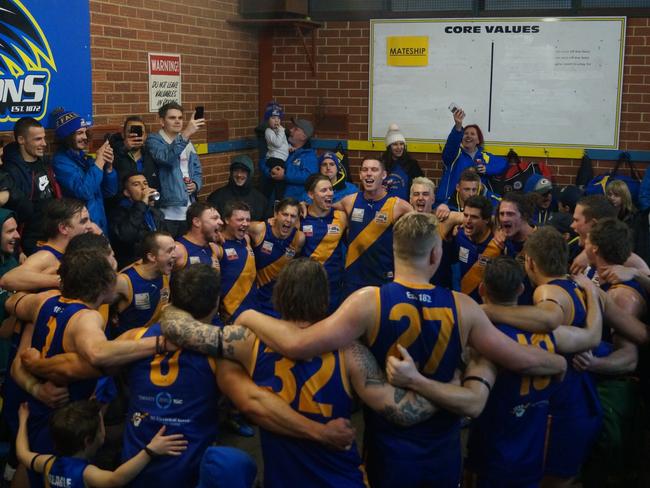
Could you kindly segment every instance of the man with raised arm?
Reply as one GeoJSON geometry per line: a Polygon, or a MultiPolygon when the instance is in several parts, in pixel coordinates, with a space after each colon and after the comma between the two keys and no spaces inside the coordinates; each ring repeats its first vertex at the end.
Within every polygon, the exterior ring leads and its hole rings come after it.
{"type": "MultiPolygon", "coordinates": [[[[250,328],[273,350],[294,359],[305,359],[346,346],[359,337],[365,341],[379,364],[384,364],[388,356],[396,354],[398,345],[403,345],[428,377],[445,382],[451,381],[467,344],[496,363],[523,374],[557,374],[567,369],[564,358],[539,349],[517,345],[492,325],[477,304],[470,297],[428,284],[441,258],[441,243],[435,216],[411,212],[401,218],[394,227],[395,281],[381,287],[366,287],[352,294],[333,315],[307,328],[299,328],[291,322],[274,319],[250,310],[241,314],[238,322],[250,328]]],[[[442,412],[417,429],[401,428],[372,414],[367,416],[368,436],[366,444],[368,448],[367,466],[373,483],[379,486],[429,484],[439,482],[441,486],[456,486],[459,480],[461,459],[458,417],[442,412]]],[[[190,335],[184,322],[188,319],[172,309],[163,315],[162,325],[166,335],[184,346],[206,348],[206,342],[216,351],[221,343],[219,335],[196,327],[190,335]]]]}

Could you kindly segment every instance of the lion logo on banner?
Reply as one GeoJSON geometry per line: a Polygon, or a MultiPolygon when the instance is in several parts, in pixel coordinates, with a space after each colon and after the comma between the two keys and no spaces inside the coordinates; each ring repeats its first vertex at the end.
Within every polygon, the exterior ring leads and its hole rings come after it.
{"type": "Polygon", "coordinates": [[[47,39],[31,12],[18,0],[0,0],[0,16],[4,19],[0,24],[0,122],[15,121],[22,117],[30,116],[40,120],[46,114],[51,70],[57,71],[56,65],[47,39]]]}

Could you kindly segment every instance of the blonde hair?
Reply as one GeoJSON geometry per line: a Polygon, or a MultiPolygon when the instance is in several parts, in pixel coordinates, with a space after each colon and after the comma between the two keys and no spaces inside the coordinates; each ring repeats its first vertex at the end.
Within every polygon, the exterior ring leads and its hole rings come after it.
{"type": "Polygon", "coordinates": [[[417,184],[419,185],[426,186],[430,190],[432,197],[435,193],[435,185],[432,180],[428,178],[420,176],[413,179],[411,184],[409,197],[413,197],[413,186],[417,184]]]}
{"type": "Polygon", "coordinates": [[[433,248],[437,244],[440,239],[438,228],[438,220],[434,214],[410,212],[400,218],[394,226],[393,233],[393,249],[395,257],[404,260],[408,260],[411,258],[419,259],[428,256],[433,248]]]}
{"type": "Polygon", "coordinates": [[[621,207],[619,211],[619,217],[636,211],[628,185],[623,180],[615,180],[608,183],[606,187],[606,197],[610,192],[621,198],[621,207]]]}

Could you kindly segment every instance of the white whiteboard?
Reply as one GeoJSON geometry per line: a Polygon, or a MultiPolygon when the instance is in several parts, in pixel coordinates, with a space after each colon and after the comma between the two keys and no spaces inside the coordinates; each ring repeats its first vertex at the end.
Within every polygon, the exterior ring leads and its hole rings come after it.
{"type": "Polygon", "coordinates": [[[397,122],[409,141],[445,141],[454,122],[448,107],[453,101],[467,112],[464,124],[478,123],[488,143],[521,146],[618,148],[625,33],[625,17],[565,18],[461,19],[371,20],[369,129],[370,139],[383,139],[390,123],[397,122]],[[418,67],[387,66],[386,44],[389,36],[428,36],[429,57],[427,66],[418,67]],[[524,25],[530,33],[511,33],[523,30],[524,25]]]}

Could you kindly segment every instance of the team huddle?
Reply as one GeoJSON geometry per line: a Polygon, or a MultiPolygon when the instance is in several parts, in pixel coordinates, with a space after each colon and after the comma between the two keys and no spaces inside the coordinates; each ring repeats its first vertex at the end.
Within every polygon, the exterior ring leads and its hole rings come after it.
{"type": "MultiPolygon", "coordinates": [[[[450,161],[437,192],[433,181],[367,156],[359,166],[359,192],[337,178],[342,167],[336,154],[326,153],[306,178],[299,198],[290,177],[272,191],[284,194],[275,203],[272,218],[253,220],[258,210],[245,199],[229,198],[218,205],[188,195],[197,194],[194,176],[171,175],[159,197],[166,203],[164,220],[175,222],[173,235],[157,224],[162,220],[143,172],[128,172],[120,180],[125,200],[97,227],[85,202],[73,198],[54,198],[41,210],[44,238],[20,266],[15,260],[19,236],[16,214],[1,208],[3,269],[0,285],[15,292],[6,298],[2,333],[12,338],[9,372],[3,386],[3,419],[16,437],[16,456],[32,486],[252,486],[257,475],[249,455],[220,444],[219,411],[244,416],[260,427],[265,486],[479,487],[569,486],[579,478],[585,486],[596,486],[605,479],[628,480],[627,453],[636,438],[628,426],[634,425],[641,394],[638,381],[639,346],[650,341],[646,319],[650,269],[633,250],[629,225],[603,194],[575,198],[562,221],[571,220],[564,230],[547,214],[551,182],[537,174],[523,193],[487,191],[485,177],[500,163],[481,152],[481,162],[462,161],[483,142],[473,125],[462,130],[455,126],[443,154],[450,161]],[[360,449],[349,419],[363,405],[364,438],[360,449]],[[118,459],[98,461],[104,443],[111,440],[121,446],[118,459]],[[172,176],[181,187],[183,200],[171,206],[172,176]],[[145,232],[124,238],[140,218],[145,232]]],[[[182,132],[182,111],[173,107],[160,115],[180,113],[173,142],[165,142],[165,133],[154,140],[189,171],[197,154],[187,149],[191,133],[182,132]]],[[[267,171],[284,176],[290,169],[279,124],[269,124],[273,137],[280,137],[267,171]]],[[[233,182],[241,176],[245,185],[253,170],[243,158],[230,168],[233,182]]],[[[386,144],[406,150],[398,127],[389,128],[386,144]]],[[[462,110],[453,116],[462,129],[462,110]]]]}

